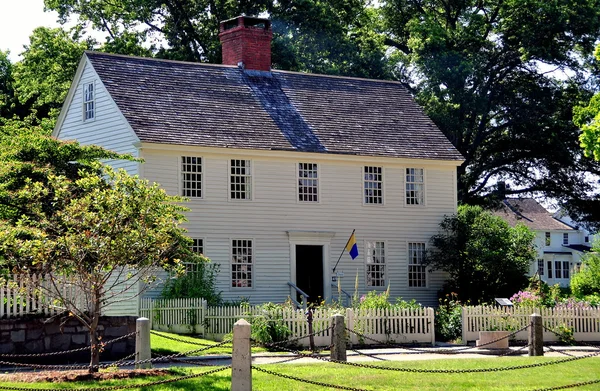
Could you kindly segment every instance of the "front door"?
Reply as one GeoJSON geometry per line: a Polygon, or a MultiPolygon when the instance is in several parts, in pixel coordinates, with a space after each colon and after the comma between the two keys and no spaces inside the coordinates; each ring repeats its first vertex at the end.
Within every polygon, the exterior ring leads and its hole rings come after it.
{"type": "MultiPolygon", "coordinates": [[[[309,296],[308,301],[312,303],[318,303],[324,299],[323,272],[323,245],[296,245],[296,285],[309,296]]],[[[297,300],[303,299],[299,294],[297,300]]]]}

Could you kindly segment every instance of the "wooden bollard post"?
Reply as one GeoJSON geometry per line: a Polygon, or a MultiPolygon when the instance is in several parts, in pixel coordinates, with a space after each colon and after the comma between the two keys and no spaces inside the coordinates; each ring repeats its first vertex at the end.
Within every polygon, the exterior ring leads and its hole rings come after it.
{"type": "Polygon", "coordinates": [[[543,345],[543,329],[542,316],[535,313],[530,316],[529,341],[529,356],[544,356],[543,345]]]}
{"type": "Polygon", "coordinates": [[[231,378],[231,391],[252,391],[251,356],[251,345],[250,341],[251,331],[251,326],[245,319],[240,319],[234,324],[233,331],[232,373],[231,378]]]}
{"type": "Polygon", "coordinates": [[[340,314],[337,314],[332,317],[332,323],[333,327],[332,334],[332,346],[330,354],[330,359],[338,361],[347,361],[346,348],[346,330],[344,316],[340,314]]]}
{"type": "MultiPolygon", "coordinates": [[[[151,359],[150,326],[150,322],[148,318],[142,318],[144,317],[136,319],[136,334],[135,357],[135,361],[147,360],[151,359]]],[[[143,363],[134,365],[136,369],[147,369],[152,368],[152,362],[147,362],[143,363]]]]}

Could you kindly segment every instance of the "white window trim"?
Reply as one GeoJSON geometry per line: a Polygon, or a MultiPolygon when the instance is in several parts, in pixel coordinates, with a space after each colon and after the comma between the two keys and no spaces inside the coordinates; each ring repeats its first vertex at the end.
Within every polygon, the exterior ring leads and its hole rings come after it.
{"type": "Polygon", "coordinates": [[[410,264],[409,243],[423,243],[425,246],[425,253],[427,250],[427,240],[408,240],[405,242],[406,246],[405,248],[406,264],[407,289],[426,290],[431,289],[430,284],[429,271],[429,267],[425,266],[425,287],[420,287],[410,286],[410,282],[409,277],[411,262],[410,264]]]}
{"type": "Polygon", "coordinates": [[[363,241],[364,257],[364,284],[365,289],[370,290],[385,291],[389,283],[388,272],[389,274],[388,251],[388,245],[387,240],[366,239],[363,241]],[[368,268],[367,257],[368,249],[367,242],[380,242],[384,243],[384,248],[385,252],[383,264],[385,268],[384,276],[384,286],[371,286],[367,285],[367,278],[368,268]]]}
{"type": "Polygon", "coordinates": [[[98,110],[97,105],[97,88],[96,84],[95,79],[89,79],[82,82],[82,86],[81,90],[82,96],[82,120],[85,124],[85,122],[94,122],[96,119],[98,110]],[[93,102],[93,117],[88,119],[86,117],[86,101],[85,90],[87,85],[93,84],[93,99],[90,101],[93,102]]]}
{"type": "Polygon", "coordinates": [[[546,231],[545,230],[543,239],[544,241],[544,246],[547,247],[551,247],[552,243],[552,233],[548,231],[546,231]]]}
{"type": "Polygon", "coordinates": [[[563,237],[562,242],[563,245],[568,245],[570,240],[569,235],[569,233],[563,233],[563,237]],[[565,244],[565,240],[566,238],[566,242],[565,244]]]}
{"type": "Polygon", "coordinates": [[[385,167],[378,165],[369,165],[365,164],[361,166],[361,177],[362,183],[361,181],[362,188],[361,194],[363,206],[372,207],[378,207],[385,206],[387,197],[386,196],[386,180],[385,167]],[[382,203],[378,204],[376,203],[369,203],[365,202],[365,190],[364,186],[365,182],[364,175],[365,175],[364,170],[365,167],[381,167],[382,193],[382,203]]]}
{"type": "Polygon", "coordinates": [[[231,202],[240,202],[245,203],[254,201],[255,197],[255,173],[254,160],[245,158],[228,158],[227,184],[228,188],[227,187],[228,200],[231,202]],[[245,160],[250,162],[250,199],[239,199],[231,197],[231,160],[245,160]]]}
{"type": "Polygon", "coordinates": [[[181,154],[177,157],[178,165],[178,194],[179,196],[188,198],[190,202],[197,200],[203,200],[205,197],[205,189],[206,167],[206,160],[204,156],[195,155],[189,154],[181,154]],[[182,167],[183,163],[183,157],[192,157],[201,158],[202,163],[201,197],[188,197],[182,195],[183,191],[183,171],[182,167]]]}
{"type": "Polygon", "coordinates": [[[425,208],[427,205],[427,193],[428,195],[427,186],[427,168],[420,166],[404,166],[402,169],[402,191],[403,203],[404,207],[411,208],[425,208]],[[423,203],[419,205],[411,204],[407,204],[406,187],[407,182],[406,179],[406,170],[411,168],[416,169],[423,169],[423,203]]]}
{"type": "Polygon", "coordinates": [[[229,237],[228,243],[229,251],[228,265],[229,265],[227,277],[228,278],[227,282],[230,292],[255,291],[256,289],[256,240],[252,237],[229,237]],[[232,281],[231,275],[232,271],[231,268],[233,264],[232,260],[233,254],[233,248],[232,241],[235,240],[248,240],[252,241],[252,253],[253,260],[252,264],[253,268],[252,275],[252,287],[232,287],[232,281]]]}
{"type": "Polygon", "coordinates": [[[309,161],[296,161],[295,164],[296,191],[295,196],[297,204],[307,205],[316,204],[320,204],[322,199],[321,188],[321,168],[323,164],[309,161]],[[300,179],[299,170],[299,164],[315,164],[317,167],[317,201],[301,201],[299,198],[300,185],[299,183],[300,179]]]}

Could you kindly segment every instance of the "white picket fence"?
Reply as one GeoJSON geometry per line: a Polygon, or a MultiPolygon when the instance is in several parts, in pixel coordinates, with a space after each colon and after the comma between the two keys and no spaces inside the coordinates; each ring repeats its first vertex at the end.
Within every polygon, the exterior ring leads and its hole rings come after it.
{"type": "MultiPolygon", "coordinates": [[[[550,330],[557,330],[561,327],[567,327],[573,331],[573,336],[576,341],[600,341],[600,308],[535,308],[480,306],[462,307],[462,339],[464,343],[479,339],[479,331],[492,331],[496,330],[515,331],[529,324],[531,314],[536,313],[542,316],[543,325],[550,330]]],[[[558,341],[557,335],[551,331],[544,330],[543,341],[558,341]]],[[[515,339],[520,340],[528,340],[528,330],[516,334],[515,339]]]]}
{"type": "MultiPolygon", "coordinates": [[[[145,298],[141,300],[140,315],[149,318],[153,329],[178,333],[194,333],[218,340],[232,331],[234,322],[242,318],[251,318],[261,315],[262,308],[255,306],[229,307],[209,307],[203,299],[172,299],[166,300],[145,298]]],[[[373,344],[390,342],[399,343],[434,343],[434,312],[433,308],[377,310],[356,310],[348,308],[345,312],[347,328],[363,335],[363,337],[351,332],[348,333],[349,341],[355,344],[373,344]]],[[[316,308],[313,313],[313,332],[318,333],[315,337],[315,344],[322,346],[331,344],[331,336],[329,330],[334,313],[328,309],[316,308]]],[[[290,339],[309,335],[308,325],[304,311],[285,308],[279,310],[284,323],[291,332],[290,339]]],[[[297,344],[308,346],[309,338],[301,338],[297,344]]]]}

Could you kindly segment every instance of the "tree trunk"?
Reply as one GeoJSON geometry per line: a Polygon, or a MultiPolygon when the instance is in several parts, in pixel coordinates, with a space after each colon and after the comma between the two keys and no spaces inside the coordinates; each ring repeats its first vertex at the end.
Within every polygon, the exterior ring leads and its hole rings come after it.
{"type": "Polygon", "coordinates": [[[102,348],[101,344],[101,340],[98,335],[97,331],[100,317],[100,299],[101,295],[98,289],[95,289],[93,293],[92,299],[91,314],[90,330],[91,358],[89,372],[91,373],[98,372],[98,367],[100,359],[100,355],[102,348]]]}

